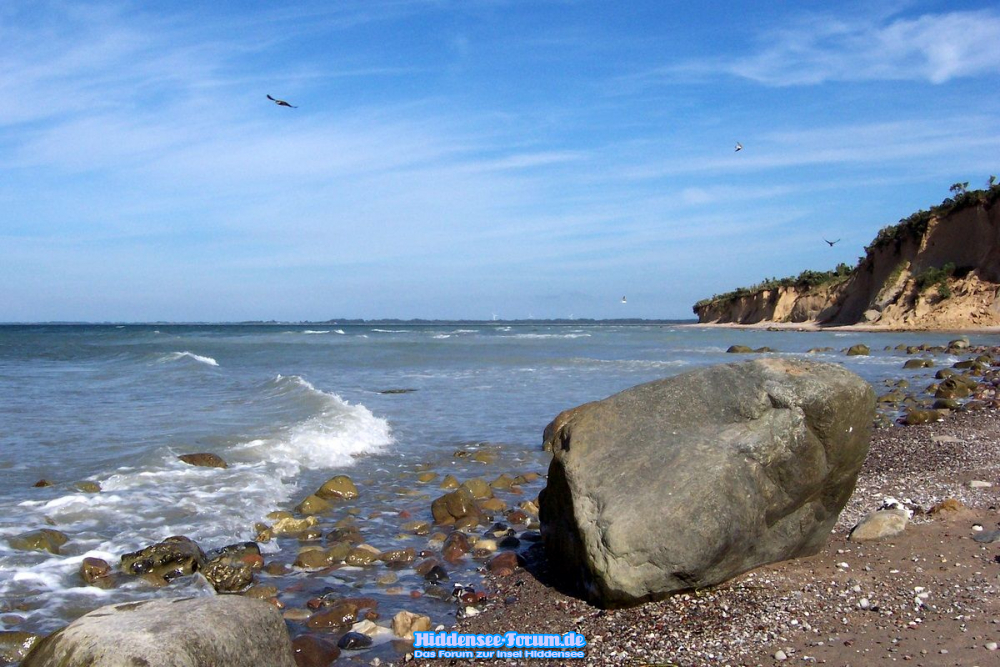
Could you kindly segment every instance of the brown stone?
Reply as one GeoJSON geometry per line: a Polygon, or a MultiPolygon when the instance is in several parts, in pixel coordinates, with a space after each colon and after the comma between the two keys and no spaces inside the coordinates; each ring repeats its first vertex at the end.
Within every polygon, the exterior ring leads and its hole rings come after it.
{"type": "Polygon", "coordinates": [[[340,657],[341,649],[333,642],[312,634],[306,634],[298,637],[292,641],[293,657],[297,667],[328,667],[340,657]]]}
{"type": "Polygon", "coordinates": [[[201,467],[228,468],[228,464],[220,457],[213,453],[202,452],[204,453],[183,454],[178,456],[178,459],[190,465],[201,467]]]}

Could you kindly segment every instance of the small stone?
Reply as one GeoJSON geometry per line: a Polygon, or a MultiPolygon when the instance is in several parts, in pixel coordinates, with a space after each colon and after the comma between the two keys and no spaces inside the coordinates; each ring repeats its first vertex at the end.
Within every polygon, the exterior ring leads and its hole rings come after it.
{"type": "Polygon", "coordinates": [[[984,647],[985,649],[990,651],[994,651],[998,650],[998,643],[994,641],[992,641],[985,644],[984,647]]]}
{"type": "Polygon", "coordinates": [[[774,653],[774,659],[778,661],[783,661],[787,660],[788,656],[784,651],[780,649],[774,653]]]}
{"type": "Polygon", "coordinates": [[[338,642],[338,647],[344,650],[360,650],[368,647],[372,645],[372,639],[364,634],[356,632],[347,632],[338,642]]]}
{"type": "Polygon", "coordinates": [[[228,464],[220,457],[213,453],[195,453],[191,454],[186,454],[178,456],[179,460],[193,466],[202,467],[227,468],[228,464]]]}
{"type": "Polygon", "coordinates": [[[992,488],[993,484],[989,482],[980,480],[973,480],[969,482],[969,487],[976,489],[988,488],[992,488]]]}

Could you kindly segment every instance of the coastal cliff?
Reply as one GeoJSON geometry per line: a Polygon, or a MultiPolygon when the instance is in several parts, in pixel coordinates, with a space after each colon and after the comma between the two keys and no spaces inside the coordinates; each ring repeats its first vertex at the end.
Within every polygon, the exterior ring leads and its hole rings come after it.
{"type": "Polygon", "coordinates": [[[963,192],[928,211],[921,211],[879,232],[855,268],[842,265],[829,272],[806,271],[794,278],[768,281],[704,300],[693,307],[701,323],[755,324],[764,322],[833,325],[863,324],[891,329],[945,329],[1000,325],[1000,184],[985,190],[963,192]]]}

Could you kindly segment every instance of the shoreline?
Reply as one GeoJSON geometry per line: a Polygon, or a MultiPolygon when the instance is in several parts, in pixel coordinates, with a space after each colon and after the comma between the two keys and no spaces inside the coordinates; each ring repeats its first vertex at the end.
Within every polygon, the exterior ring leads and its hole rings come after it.
{"type": "Polygon", "coordinates": [[[588,640],[584,660],[418,660],[406,664],[447,665],[499,664],[512,665],[776,665],[785,662],[839,665],[862,665],[901,660],[928,666],[947,664],[968,667],[988,664],[997,659],[996,642],[1000,642],[1000,542],[985,545],[975,541],[977,524],[984,532],[1000,528],[1000,411],[994,409],[954,413],[940,423],[874,429],[870,451],[853,493],[825,547],[816,555],[757,568],[713,589],[688,593],[626,609],[603,610],[560,592],[550,581],[550,567],[540,543],[522,552],[521,567],[508,577],[488,575],[483,584],[490,600],[477,615],[461,619],[453,629],[469,633],[581,633],[588,640]],[[882,541],[857,543],[846,540],[848,532],[861,516],[879,508],[884,498],[892,496],[916,511],[904,533],[882,541]],[[970,485],[973,480],[993,484],[982,488],[970,485]]]}
{"type": "Polygon", "coordinates": [[[1000,327],[973,327],[957,329],[947,328],[892,328],[861,324],[841,325],[825,325],[814,322],[804,322],[798,323],[765,321],[756,323],[731,323],[727,322],[713,323],[696,323],[673,325],[686,328],[767,330],[772,331],[821,332],[842,331],[872,333],[926,333],[945,334],[952,333],[957,335],[966,334],[1000,334],[1000,327]]]}

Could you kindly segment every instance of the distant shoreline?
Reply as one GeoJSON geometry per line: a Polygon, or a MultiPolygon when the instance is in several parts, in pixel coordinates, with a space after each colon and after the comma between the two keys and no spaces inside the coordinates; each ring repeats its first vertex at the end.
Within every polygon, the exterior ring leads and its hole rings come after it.
{"type": "Polygon", "coordinates": [[[676,325],[688,328],[733,329],[808,332],[823,332],[838,331],[876,333],[927,333],[984,334],[1000,334],[1000,327],[995,326],[958,328],[925,328],[921,327],[907,328],[892,328],[858,324],[844,325],[822,325],[814,322],[792,323],[761,322],[750,324],[726,323],[704,323],[682,324],[676,325]]]}

